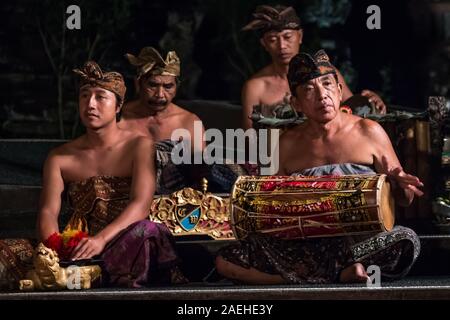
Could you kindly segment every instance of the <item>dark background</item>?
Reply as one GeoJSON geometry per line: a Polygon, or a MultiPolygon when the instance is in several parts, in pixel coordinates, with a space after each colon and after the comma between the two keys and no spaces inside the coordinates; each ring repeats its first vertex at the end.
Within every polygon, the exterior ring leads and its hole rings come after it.
{"type": "MultiPolygon", "coordinates": [[[[88,59],[95,59],[104,69],[117,70],[125,75],[128,87],[127,98],[133,98],[133,70],[124,58],[126,52],[137,54],[143,46],[153,46],[163,51],[175,50],[182,60],[182,81],[178,98],[185,100],[211,100],[239,104],[241,86],[248,77],[269,62],[269,58],[260,46],[256,35],[239,31],[249,20],[256,6],[260,4],[276,4],[280,1],[240,0],[147,0],[71,1],[45,0],[1,1],[0,11],[0,138],[72,138],[81,132],[77,112],[76,80],[71,70],[82,65],[88,59]],[[81,30],[69,30],[64,27],[67,19],[66,8],[73,3],[81,7],[81,30]]],[[[429,95],[449,96],[450,52],[450,1],[402,0],[389,1],[343,0],[301,0],[281,2],[293,6],[301,17],[305,35],[301,51],[312,52],[324,47],[354,92],[367,88],[378,91],[388,104],[425,110],[429,95]],[[381,7],[381,30],[370,30],[366,28],[367,8],[371,3],[381,7]]]]}

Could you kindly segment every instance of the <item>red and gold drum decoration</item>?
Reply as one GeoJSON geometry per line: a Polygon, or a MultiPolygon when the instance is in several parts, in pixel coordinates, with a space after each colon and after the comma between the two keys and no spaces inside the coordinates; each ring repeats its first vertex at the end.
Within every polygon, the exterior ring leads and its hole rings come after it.
{"type": "Polygon", "coordinates": [[[390,185],[386,179],[386,175],[347,175],[345,176],[318,176],[314,177],[286,176],[243,176],[239,177],[233,188],[230,200],[230,207],[232,227],[235,237],[239,239],[244,238],[248,233],[257,232],[284,239],[292,239],[370,234],[393,229],[394,221],[394,203],[390,190],[390,185]]]}

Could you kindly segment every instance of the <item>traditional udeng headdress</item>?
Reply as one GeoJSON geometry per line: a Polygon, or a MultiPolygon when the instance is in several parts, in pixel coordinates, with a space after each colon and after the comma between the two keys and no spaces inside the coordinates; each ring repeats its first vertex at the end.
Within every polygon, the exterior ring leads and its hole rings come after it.
{"type": "Polygon", "coordinates": [[[266,5],[259,5],[253,14],[254,19],[244,27],[242,29],[243,31],[252,30],[257,31],[260,36],[269,31],[281,31],[287,29],[294,29],[296,30],[301,29],[300,19],[296,13],[295,9],[292,7],[287,7],[278,5],[274,7],[266,5]]]}
{"type": "Polygon", "coordinates": [[[152,47],[144,47],[140,52],[137,57],[131,54],[127,54],[125,55],[129,62],[133,65],[137,67],[137,77],[140,78],[141,76],[149,73],[151,75],[168,75],[178,77],[180,74],[180,60],[177,55],[175,51],[170,51],[167,55],[165,61],[162,57],[157,50],[152,47]]]}
{"type": "Polygon", "coordinates": [[[104,73],[96,62],[92,61],[89,61],[84,64],[83,68],[79,69],[74,69],[73,72],[80,76],[80,88],[89,85],[94,87],[97,86],[112,92],[114,93],[121,99],[120,104],[122,104],[124,100],[125,96],[126,88],[123,77],[120,73],[116,72],[108,72],[104,73]]]}
{"type": "Polygon", "coordinates": [[[328,56],[324,50],[319,50],[312,56],[306,53],[302,53],[298,54],[292,58],[289,65],[288,78],[290,88],[291,92],[295,92],[296,87],[301,84],[303,84],[312,79],[328,74],[332,74],[336,75],[336,70],[330,61],[328,56]]]}

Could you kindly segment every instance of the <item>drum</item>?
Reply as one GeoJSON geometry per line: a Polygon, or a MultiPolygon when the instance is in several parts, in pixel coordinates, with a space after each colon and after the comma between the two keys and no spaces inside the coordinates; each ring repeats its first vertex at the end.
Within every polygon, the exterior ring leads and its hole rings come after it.
{"type": "Polygon", "coordinates": [[[389,182],[386,179],[386,175],[348,175],[344,176],[318,176],[314,177],[276,176],[242,176],[238,178],[233,187],[230,202],[230,210],[232,226],[235,237],[239,239],[244,238],[248,233],[257,232],[284,239],[292,239],[370,234],[391,230],[394,224],[394,203],[389,182]]]}

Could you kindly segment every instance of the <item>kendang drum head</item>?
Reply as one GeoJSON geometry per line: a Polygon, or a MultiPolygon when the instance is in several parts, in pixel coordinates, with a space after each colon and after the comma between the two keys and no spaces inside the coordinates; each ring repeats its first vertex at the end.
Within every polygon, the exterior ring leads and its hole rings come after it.
{"type": "Polygon", "coordinates": [[[394,202],[391,192],[391,187],[384,174],[380,175],[357,175],[305,177],[297,176],[242,176],[238,178],[233,187],[230,202],[231,221],[235,237],[239,239],[243,238],[249,233],[258,232],[284,239],[293,239],[371,234],[392,230],[394,223],[394,202]]]}

